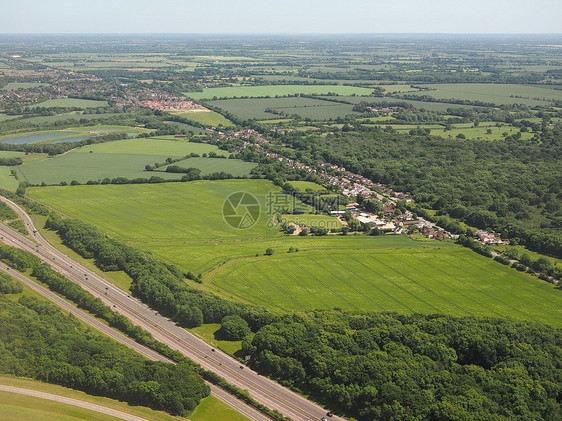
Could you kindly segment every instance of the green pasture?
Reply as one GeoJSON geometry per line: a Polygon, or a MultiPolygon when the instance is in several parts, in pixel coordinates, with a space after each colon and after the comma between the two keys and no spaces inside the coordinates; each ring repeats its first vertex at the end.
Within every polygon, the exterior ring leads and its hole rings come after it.
{"type": "Polygon", "coordinates": [[[220,349],[230,354],[234,354],[240,350],[241,350],[242,341],[234,341],[224,340],[220,339],[217,333],[221,329],[221,324],[204,324],[200,326],[195,328],[189,329],[190,332],[201,338],[210,345],[220,349]]]}
{"type": "MultiPolygon", "coordinates": [[[[130,179],[156,176],[166,179],[180,179],[182,175],[162,172],[150,172],[145,170],[146,165],[162,164],[168,157],[175,158],[180,158],[191,153],[201,154],[212,152],[222,155],[228,155],[227,152],[219,150],[216,146],[182,140],[176,140],[172,137],[159,137],[142,139],[128,139],[85,146],[54,157],[40,156],[34,156],[32,160],[27,161],[21,166],[15,167],[21,180],[34,184],[57,184],[61,182],[69,183],[73,180],[83,183],[92,180],[100,180],[106,178],[126,177],[130,179]]],[[[227,165],[240,173],[248,168],[245,163],[233,162],[227,165]]],[[[202,162],[200,166],[206,169],[212,168],[214,164],[202,162]]]]}
{"type": "Polygon", "coordinates": [[[34,105],[32,108],[37,107],[68,107],[87,108],[91,108],[104,107],[108,105],[107,101],[90,100],[73,98],[59,98],[45,101],[34,105]]]}
{"type": "Polygon", "coordinates": [[[473,84],[459,83],[457,84],[440,84],[422,85],[432,90],[409,93],[415,95],[428,95],[438,99],[460,99],[484,102],[498,104],[518,104],[520,103],[532,106],[539,105],[545,106],[555,100],[562,101],[562,91],[539,86],[520,85],[514,84],[489,84],[475,83],[473,84]]]}
{"type": "Polygon", "coordinates": [[[352,105],[307,98],[298,97],[290,98],[265,98],[243,99],[229,99],[208,102],[212,105],[234,114],[243,119],[259,119],[264,120],[271,119],[275,120],[296,114],[304,118],[308,118],[316,120],[334,119],[338,117],[343,117],[348,114],[354,114],[352,105]],[[269,108],[276,111],[285,113],[285,116],[264,111],[269,108]]]}
{"type": "Polygon", "coordinates": [[[335,238],[286,237],[280,234],[268,215],[267,196],[272,191],[275,195],[269,202],[274,204],[281,199],[280,207],[298,206],[306,211],[307,207],[300,203],[293,203],[293,198],[283,194],[271,182],[264,180],[219,180],[149,185],[106,185],[28,188],[27,192],[34,198],[66,214],[103,229],[107,234],[145,249],[153,251],[163,259],[195,272],[203,272],[233,257],[245,257],[264,252],[269,247],[286,250],[290,247],[325,248],[369,247],[370,238],[350,236],[346,242],[337,242],[335,238]],[[222,211],[224,202],[229,195],[240,191],[249,192],[257,198],[261,207],[261,214],[255,225],[249,229],[240,230],[230,227],[223,218],[222,211]],[[359,246],[353,239],[359,239],[359,246]]]}
{"type": "Polygon", "coordinates": [[[366,310],[448,314],[460,316],[475,316],[510,317],[562,326],[562,295],[550,285],[529,275],[520,273],[466,249],[456,247],[444,249],[321,251],[282,253],[237,261],[225,266],[212,279],[212,283],[229,293],[254,303],[282,311],[299,310],[310,308],[332,308],[337,307],[349,310],[366,310]]]}
{"type": "MultiPolygon", "coordinates": [[[[451,137],[455,137],[459,134],[464,134],[469,139],[499,140],[505,138],[504,134],[513,135],[519,132],[518,128],[506,126],[498,127],[493,126],[487,127],[483,126],[462,128],[458,128],[455,126],[450,130],[446,130],[442,127],[437,129],[433,128],[431,130],[431,135],[440,136],[446,138],[451,137]],[[487,133],[489,129],[492,133],[487,133]]],[[[530,132],[523,132],[521,135],[521,139],[528,140],[533,138],[534,134],[530,132]]],[[[421,127],[427,127],[426,125],[421,127]]]]}
{"type": "Polygon", "coordinates": [[[212,421],[216,420],[225,421],[249,421],[249,419],[244,416],[225,404],[221,401],[213,396],[208,396],[210,397],[204,398],[189,417],[190,420],[195,421],[212,421]]]}
{"type": "MultiPolygon", "coordinates": [[[[43,421],[59,420],[68,421],[89,420],[93,421],[104,420],[116,420],[120,419],[93,411],[75,406],[44,399],[8,392],[0,391],[0,418],[4,421],[20,421],[24,420],[43,421]]],[[[0,384],[62,396],[99,405],[149,420],[162,421],[184,420],[185,418],[176,417],[160,411],[156,411],[142,406],[134,406],[115,400],[103,397],[89,395],[83,392],[56,385],[44,383],[37,381],[9,376],[1,376],[0,384]]],[[[216,406],[218,410],[222,409],[223,404],[219,402],[216,406]]],[[[214,408],[214,403],[210,403],[214,408]]]]}
{"type": "Polygon", "coordinates": [[[11,190],[17,189],[18,185],[19,185],[19,181],[11,174],[10,167],[2,166],[0,166],[0,187],[5,188],[11,190]]]}
{"type": "MultiPolygon", "coordinates": [[[[201,158],[194,157],[172,164],[185,168],[196,168],[201,170],[201,175],[205,175],[217,172],[224,172],[232,175],[236,177],[249,176],[252,169],[259,165],[256,163],[243,161],[239,159],[201,158]]],[[[167,167],[161,167],[163,172],[167,167]]]]}
{"type": "Polygon", "coordinates": [[[246,86],[232,87],[210,88],[204,89],[203,92],[193,92],[184,94],[196,100],[204,99],[223,98],[260,97],[270,97],[291,95],[298,94],[306,94],[310,95],[314,94],[321,95],[331,93],[338,95],[371,95],[374,91],[371,89],[358,87],[337,85],[267,85],[263,86],[246,86]]]}
{"type": "Polygon", "coordinates": [[[223,238],[234,239],[245,239],[258,236],[277,234],[277,230],[269,230],[266,224],[268,218],[265,214],[266,194],[271,191],[280,191],[271,182],[264,180],[230,180],[202,181],[181,183],[166,183],[155,185],[110,185],[34,188],[29,190],[32,197],[64,213],[86,222],[99,226],[99,215],[105,222],[102,229],[108,234],[123,240],[142,243],[147,242],[155,243],[169,240],[184,242],[223,238]],[[230,227],[224,220],[222,214],[223,203],[231,194],[240,191],[248,192],[257,198],[263,211],[256,223],[251,229],[241,230],[230,227]]]}
{"type": "Polygon", "coordinates": [[[81,153],[90,153],[90,151],[97,153],[129,154],[152,155],[157,155],[165,157],[181,157],[193,153],[201,154],[205,153],[214,152],[220,155],[229,156],[228,152],[218,149],[216,146],[203,143],[191,142],[184,139],[177,139],[172,136],[157,136],[159,137],[127,139],[109,142],[93,145],[85,146],[77,150],[81,153]]]}
{"type": "Polygon", "coordinates": [[[221,125],[226,127],[234,125],[233,123],[222,115],[213,111],[209,111],[207,112],[177,113],[171,113],[174,114],[180,115],[183,117],[194,122],[209,126],[217,126],[221,125]]]}

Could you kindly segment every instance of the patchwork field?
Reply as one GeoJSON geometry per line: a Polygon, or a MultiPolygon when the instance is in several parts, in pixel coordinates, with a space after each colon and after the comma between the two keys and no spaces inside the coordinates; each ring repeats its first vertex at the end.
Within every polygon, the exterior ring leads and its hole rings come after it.
{"type": "Polygon", "coordinates": [[[109,235],[151,252],[164,260],[196,273],[204,272],[203,281],[206,287],[228,297],[267,306],[277,311],[308,308],[334,308],[473,315],[508,316],[562,325],[562,295],[548,284],[448,242],[421,241],[402,236],[371,237],[359,235],[315,237],[286,236],[267,226],[267,218],[262,213],[253,227],[246,230],[233,229],[223,220],[222,207],[225,199],[233,192],[246,190],[257,197],[263,211],[267,206],[266,194],[276,189],[270,182],[263,180],[223,180],[211,182],[169,183],[154,185],[52,187],[27,189],[30,196],[66,214],[97,226],[109,235]],[[266,248],[274,249],[274,256],[264,256],[266,248]],[[287,253],[290,248],[300,250],[295,253],[287,253]]]}
{"type": "MultiPolygon", "coordinates": [[[[202,154],[212,152],[222,155],[228,155],[228,153],[220,150],[215,146],[199,143],[175,140],[171,136],[145,139],[129,139],[85,146],[67,153],[50,158],[45,155],[31,157],[21,166],[16,167],[20,179],[33,184],[56,184],[75,180],[81,183],[93,180],[108,178],[123,177],[131,179],[138,178],[149,178],[154,175],[167,179],[180,179],[182,175],[162,172],[150,172],[145,170],[146,165],[162,164],[168,157],[179,158],[192,153],[202,154]]],[[[204,171],[223,166],[237,171],[241,174],[249,168],[242,161],[236,160],[219,159],[225,162],[215,163],[218,159],[200,158],[198,165],[204,171]]]]}
{"type": "Polygon", "coordinates": [[[526,104],[531,106],[538,105],[544,106],[553,101],[558,100],[562,100],[562,91],[545,87],[508,84],[467,84],[459,83],[457,84],[442,84],[422,85],[432,90],[427,91],[415,92],[409,93],[415,95],[428,95],[438,99],[461,99],[498,104],[526,104]]]}
{"type": "Polygon", "coordinates": [[[334,119],[338,117],[343,117],[348,114],[354,114],[352,105],[325,101],[314,99],[297,97],[295,98],[265,98],[243,99],[232,99],[213,101],[208,103],[238,116],[243,119],[278,119],[282,116],[281,112],[288,116],[296,114],[304,118],[308,118],[316,120],[334,119]],[[274,110],[277,114],[265,111],[268,109],[274,110]]]}
{"type": "Polygon", "coordinates": [[[371,95],[374,91],[371,89],[358,87],[337,85],[268,85],[264,86],[244,86],[234,87],[212,88],[204,89],[203,92],[191,92],[184,94],[196,100],[204,99],[223,98],[262,97],[270,97],[300,94],[315,94],[319,95],[331,93],[338,95],[371,95]]]}

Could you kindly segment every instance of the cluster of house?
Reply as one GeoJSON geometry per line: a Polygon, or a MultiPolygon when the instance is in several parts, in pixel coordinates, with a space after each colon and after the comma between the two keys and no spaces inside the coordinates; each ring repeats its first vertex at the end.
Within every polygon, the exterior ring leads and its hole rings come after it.
{"type": "Polygon", "coordinates": [[[141,106],[164,111],[172,111],[191,110],[195,109],[206,110],[203,106],[192,101],[184,100],[180,98],[169,97],[162,99],[146,99],[139,102],[140,107],[141,106]]]}
{"type": "Polygon", "coordinates": [[[473,234],[480,243],[486,245],[504,245],[507,243],[504,241],[495,234],[482,230],[478,230],[473,233],[473,234]]]}
{"type": "Polygon", "coordinates": [[[168,92],[157,89],[136,85],[121,86],[119,91],[110,96],[110,99],[115,102],[117,106],[129,106],[148,107],[154,109],[158,109],[170,111],[173,110],[179,110],[189,108],[202,107],[198,104],[194,104],[192,101],[187,101],[183,98],[168,92]]]}
{"type": "MultiPolygon", "coordinates": [[[[251,129],[244,129],[246,130],[234,131],[229,131],[225,133],[221,132],[217,132],[217,133],[221,139],[232,140],[247,139],[248,141],[251,137],[253,142],[247,141],[244,142],[243,146],[235,148],[236,153],[250,146],[258,144],[258,152],[260,152],[259,147],[260,144],[265,144],[269,143],[260,133],[255,130],[251,129]]],[[[266,153],[266,156],[276,160],[279,156],[278,154],[266,153]]]]}
{"type": "Polygon", "coordinates": [[[380,113],[378,114],[388,115],[394,113],[395,111],[393,107],[386,107],[380,108],[372,107],[368,107],[367,110],[374,113],[380,113]]]}

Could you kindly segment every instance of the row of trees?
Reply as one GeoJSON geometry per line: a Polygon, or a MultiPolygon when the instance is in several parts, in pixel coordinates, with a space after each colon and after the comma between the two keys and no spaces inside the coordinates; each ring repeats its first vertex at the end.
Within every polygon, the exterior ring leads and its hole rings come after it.
{"type": "Polygon", "coordinates": [[[193,327],[205,323],[220,323],[225,316],[236,314],[243,318],[254,331],[277,317],[261,308],[227,301],[212,294],[189,287],[185,280],[187,275],[174,266],[157,261],[150,255],[107,237],[99,230],[79,221],[61,218],[53,213],[47,220],[47,227],[57,231],[64,244],[86,258],[94,258],[97,266],[106,271],[113,270],[124,270],[133,280],[131,291],[144,302],[164,315],[178,321],[182,326],[193,327]]]}

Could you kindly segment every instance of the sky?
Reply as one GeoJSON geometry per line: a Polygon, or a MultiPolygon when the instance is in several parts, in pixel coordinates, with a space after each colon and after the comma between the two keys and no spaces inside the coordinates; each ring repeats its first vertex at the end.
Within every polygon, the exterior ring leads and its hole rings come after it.
{"type": "Polygon", "coordinates": [[[329,0],[14,0],[0,0],[0,33],[211,33],[215,34],[292,33],[538,33],[562,33],[562,0],[329,0]]]}

